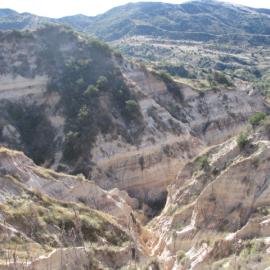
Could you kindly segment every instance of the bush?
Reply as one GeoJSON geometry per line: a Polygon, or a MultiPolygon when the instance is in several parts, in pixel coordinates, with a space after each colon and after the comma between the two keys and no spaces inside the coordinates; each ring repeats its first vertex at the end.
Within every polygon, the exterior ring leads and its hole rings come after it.
{"type": "Polygon", "coordinates": [[[264,216],[268,216],[270,212],[269,209],[268,209],[265,207],[261,207],[257,209],[257,211],[260,215],[264,216]]]}
{"type": "Polygon", "coordinates": [[[167,72],[163,71],[162,71],[157,74],[163,81],[165,83],[168,90],[170,92],[177,98],[181,101],[183,101],[183,95],[179,88],[179,87],[175,81],[173,79],[167,72]]]}
{"type": "Polygon", "coordinates": [[[266,118],[266,114],[262,112],[258,112],[256,113],[250,117],[248,118],[250,119],[248,119],[253,128],[257,126],[266,118]]]}
{"type": "Polygon", "coordinates": [[[198,164],[199,168],[204,170],[208,169],[210,165],[209,164],[208,158],[207,155],[202,155],[204,156],[201,156],[196,159],[196,163],[198,164]]]}
{"type": "Polygon", "coordinates": [[[125,103],[126,110],[130,113],[134,113],[138,111],[138,105],[136,101],[134,100],[127,100],[125,103]]]}
{"type": "Polygon", "coordinates": [[[106,90],[106,89],[108,85],[108,79],[104,76],[100,76],[98,79],[96,84],[98,89],[101,90],[106,90]]]}
{"type": "Polygon", "coordinates": [[[232,84],[230,80],[226,77],[224,73],[220,72],[214,72],[210,77],[209,75],[208,81],[209,79],[210,83],[217,83],[222,84],[228,86],[232,86],[232,84]]]}
{"type": "Polygon", "coordinates": [[[78,119],[80,122],[84,122],[88,120],[90,116],[90,112],[86,105],[83,105],[80,109],[78,115],[78,119]]]}
{"type": "Polygon", "coordinates": [[[197,77],[193,75],[195,74],[191,74],[188,69],[186,69],[184,65],[165,65],[160,67],[161,69],[165,69],[167,71],[173,76],[177,76],[185,78],[195,78],[197,77]]]}
{"type": "Polygon", "coordinates": [[[237,140],[238,148],[239,146],[240,150],[242,150],[247,146],[249,142],[248,138],[248,134],[245,132],[241,132],[237,140]]]}
{"type": "Polygon", "coordinates": [[[186,256],[185,252],[181,250],[180,249],[177,253],[177,262],[180,263],[186,256]]]}
{"type": "Polygon", "coordinates": [[[29,156],[39,165],[52,158],[53,153],[54,149],[54,144],[55,130],[52,125],[50,121],[45,114],[43,106],[31,105],[26,104],[22,103],[9,103],[7,109],[12,125],[13,124],[20,133],[20,138],[24,147],[22,150],[29,156]]]}
{"type": "Polygon", "coordinates": [[[140,109],[138,104],[135,100],[131,99],[125,101],[125,107],[126,115],[127,119],[131,120],[135,120],[136,121],[140,119],[141,115],[140,109]]]}
{"type": "Polygon", "coordinates": [[[88,97],[92,97],[97,96],[97,95],[99,91],[99,90],[96,86],[92,85],[89,85],[85,92],[84,91],[84,96],[88,97]]]}

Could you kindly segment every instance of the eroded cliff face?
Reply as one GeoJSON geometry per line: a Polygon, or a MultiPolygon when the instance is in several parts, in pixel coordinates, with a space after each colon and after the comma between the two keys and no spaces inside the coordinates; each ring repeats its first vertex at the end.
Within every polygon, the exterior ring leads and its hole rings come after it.
{"type": "Polygon", "coordinates": [[[256,111],[264,111],[268,110],[259,94],[242,91],[235,89],[216,89],[201,93],[183,84],[177,84],[177,91],[181,92],[182,100],[178,100],[170,94],[165,83],[156,77],[150,72],[130,63],[124,62],[121,67],[130,88],[137,94],[144,121],[144,129],[141,134],[141,139],[136,148],[122,143],[119,138],[114,141],[107,140],[103,138],[98,139],[92,153],[93,160],[101,171],[106,171],[105,175],[92,173],[92,178],[97,180],[103,188],[114,186],[125,188],[134,195],[147,201],[156,200],[164,193],[166,186],[174,180],[178,172],[186,162],[198,154],[209,145],[218,144],[238,133],[245,128],[247,118],[256,111]]]}
{"type": "MultiPolygon", "coordinates": [[[[105,192],[92,181],[87,180],[82,176],[73,176],[59,173],[37,166],[21,152],[16,151],[5,148],[0,148],[0,227],[1,247],[0,264],[1,269],[44,269],[48,267],[52,269],[96,269],[103,269],[107,267],[114,269],[124,266],[131,260],[132,237],[130,225],[131,212],[139,206],[137,200],[129,197],[126,192],[115,189],[105,192]]],[[[136,213],[132,214],[135,220],[136,213]]]]}
{"type": "Polygon", "coordinates": [[[168,189],[168,197],[166,205],[160,216],[154,219],[148,226],[148,239],[146,243],[151,251],[152,256],[155,256],[160,263],[162,269],[222,269],[226,266],[229,270],[236,267],[264,269],[269,265],[269,243],[268,239],[270,234],[269,219],[269,209],[270,203],[269,199],[270,185],[269,179],[270,173],[269,161],[270,153],[269,134],[263,130],[249,136],[245,149],[240,150],[235,138],[229,140],[222,144],[212,147],[203,154],[189,163],[180,171],[174,184],[170,185],[168,189]]]}
{"type": "MultiPolygon", "coordinates": [[[[234,269],[238,267],[264,269],[269,265],[270,233],[270,184],[269,180],[270,172],[269,162],[270,158],[269,123],[267,119],[262,127],[250,133],[243,148],[239,148],[238,137],[231,138],[224,143],[210,147],[183,167],[178,173],[176,179],[167,187],[168,194],[166,204],[160,215],[145,226],[143,214],[138,208],[138,201],[131,198],[124,192],[117,189],[105,191],[92,182],[80,176],[70,176],[39,167],[22,153],[4,148],[0,149],[0,182],[1,186],[0,201],[1,220],[0,225],[5,259],[14,251],[11,246],[5,246],[6,241],[12,238],[16,243],[17,269],[30,269],[42,269],[49,264],[60,270],[64,259],[67,269],[86,269],[86,264],[97,269],[125,269],[135,265],[139,269],[197,269],[234,269]],[[64,239],[60,237],[61,222],[65,222],[66,230],[70,230],[69,217],[74,223],[74,230],[81,228],[74,240],[69,233],[64,239]],[[43,243],[53,236],[55,240],[48,250],[44,250],[43,243]],[[28,263],[22,262],[27,254],[25,250],[31,251],[32,258],[27,257],[28,263]],[[85,238],[84,243],[79,239],[80,231],[85,238]],[[55,227],[47,226],[48,219],[55,227]],[[132,257],[134,247],[137,260],[132,257]],[[25,216],[31,226],[27,228],[25,216]],[[91,229],[87,227],[90,220],[91,229]],[[95,222],[103,225],[97,227],[95,222]],[[41,233],[36,234],[37,228],[41,233]]],[[[10,259],[4,268],[14,266],[14,259],[10,259]]]]}
{"type": "Polygon", "coordinates": [[[138,203],[136,199],[130,198],[126,192],[115,189],[108,191],[103,190],[92,181],[87,180],[83,175],[73,176],[61,173],[58,173],[52,170],[40,167],[34,164],[32,160],[28,158],[21,152],[10,150],[6,148],[1,148],[0,155],[1,190],[0,201],[4,202],[9,198],[13,196],[20,196],[24,188],[36,191],[61,201],[61,200],[77,202],[81,202],[91,208],[105,212],[114,216],[121,223],[127,225],[129,221],[129,217],[132,210],[138,208],[138,203]]]}
{"type": "Polygon", "coordinates": [[[171,81],[165,81],[157,74],[141,66],[116,55],[105,46],[89,42],[87,38],[56,26],[19,34],[13,32],[2,33],[1,47],[6,51],[2,55],[5,65],[0,77],[1,124],[0,141],[2,145],[22,150],[39,164],[61,171],[77,174],[81,172],[98,183],[102,188],[109,189],[115,187],[127,190],[131,195],[144,200],[149,204],[156,201],[164,201],[166,197],[166,188],[175,178],[178,172],[186,162],[195,156],[208,145],[219,143],[242,130],[248,117],[255,112],[267,110],[262,97],[255,92],[241,91],[237,89],[214,89],[203,93],[186,85],[171,81]],[[131,99],[137,103],[136,113],[132,112],[126,119],[129,112],[125,105],[131,99]],[[103,79],[103,90],[95,90],[102,85],[98,74],[112,79],[106,87],[103,79]],[[96,86],[86,93],[84,86],[89,82],[89,86],[96,86]],[[71,160],[67,159],[68,154],[76,157],[71,160]],[[69,75],[74,74],[79,68],[78,77],[69,75]],[[70,65],[76,60],[74,66],[70,65]]]}

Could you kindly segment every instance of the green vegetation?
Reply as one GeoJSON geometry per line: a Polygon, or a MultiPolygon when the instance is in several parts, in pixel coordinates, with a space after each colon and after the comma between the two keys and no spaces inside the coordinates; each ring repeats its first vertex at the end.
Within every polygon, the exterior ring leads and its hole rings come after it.
{"type": "Polygon", "coordinates": [[[125,109],[131,119],[140,116],[140,111],[138,103],[134,100],[129,100],[125,101],[125,109]]]}
{"type": "Polygon", "coordinates": [[[268,67],[268,71],[265,73],[263,75],[259,80],[255,81],[255,87],[259,89],[262,94],[268,99],[270,98],[270,74],[269,69],[268,67]]]}
{"type": "Polygon", "coordinates": [[[185,252],[181,250],[177,251],[177,255],[176,253],[177,258],[177,262],[180,263],[186,256],[185,252]]]}
{"type": "Polygon", "coordinates": [[[105,133],[111,132],[114,128],[113,121],[110,111],[115,109],[124,120],[136,120],[141,117],[139,107],[136,101],[132,96],[124,82],[121,73],[115,68],[110,60],[106,58],[110,66],[102,67],[97,63],[93,65],[93,60],[72,62],[68,65],[62,77],[58,83],[62,90],[61,92],[62,100],[67,118],[65,129],[65,145],[64,156],[66,160],[76,160],[79,155],[83,155],[86,145],[90,146],[94,143],[96,135],[100,132],[105,133]],[[112,103],[107,104],[105,108],[101,101],[104,95],[108,96],[112,103]]]}
{"type": "Polygon", "coordinates": [[[99,91],[99,88],[94,85],[89,85],[84,93],[83,92],[84,96],[85,96],[89,98],[93,97],[98,95],[99,91]]]}
{"type": "Polygon", "coordinates": [[[109,85],[108,84],[108,79],[104,76],[100,76],[97,81],[96,86],[97,84],[97,89],[101,89],[99,90],[103,91],[107,89],[109,85]]]}
{"type": "Polygon", "coordinates": [[[111,245],[120,245],[127,241],[127,235],[116,225],[110,221],[110,217],[78,204],[61,202],[50,198],[37,192],[26,191],[24,195],[20,197],[12,197],[4,204],[0,204],[0,211],[4,216],[7,222],[11,224],[38,243],[48,246],[53,247],[76,245],[81,245],[83,241],[96,242],[101,237],[106,239],[111,245]]]}
{"type": "Polygon", "coordinates": [[[208,79],[210,83],[212,86],[216,86],[217,84],[221,84],[227,86],[232,86],[232,82],[226,77],[224,73],[220,72],[216,72],[218,71],[214,72],[213,74],[209,75],[208,79]]]}
{"type": "Polygon", "coordinates": [[[264,120],[265,120],[266,116],[266,114],[262,112],[257,112],[248,119],[253,128],[257,126],[264,120]]]}
{"type": "Polygon", "coordinates": [[[170,75],[174,76],[178,76],[183,78],[187,78],[194,79],[196,78],[195,74],[191,73],[188,68],[187,68],[182,64],[178,64],[180,65],[166,63],[166,64],[158,66],[158,68],[162,70],[166,70],[170,75]]]}
{"type": "MultiPolygon", "coordinates": [[[[0,104],[3,124],[0,129],[0,136],[2,136],[2,127],[9,123],[14,126],[17,137],[10,140],[9,144],[22,150],[38,164],[43,164],[46,160],[48,165],[52,163],[54,155],[57,151],[63,151],[63,155],[61,168],[67,168],[70,164],[74,169],[73,173],[83,173],[88,176],[92,165],[90,161],[91,158],[89,154],[98,134],[120,135],[129,143],[135,143],[140,140],[140,136],[143,125],[142,117],[136,95],[131,92],[115,59],[114,52],[107,44],[80,34],[69,28],[57,25],[49,25],[39,29],[28,36],[24,34],[20,35],[16,32],[7,33],[2,38],[10,40],[17,39],[18,46],[23,46],[30,49],[34,43],[36,51],[24,53],[20,50],[16,59],[12,61],[0,51],[0,59],[3,64],[0,68],[0,74],[14,71],[14,75],[22,75],[21,71],[11,69],[16,65],[12,62],[23,62],[33,56],[34,66],[31,70],[31,77],[45,73],[50,80],[47,84],[47,90],[42,101],[44,105],[38,105],[41,101],[32,104],[28,102],[12,103],[7,100],[0,104]],[[51,122],[56,117],[63,117],[64,131],[64,137],[58,135],[51,122]]],[[[28,64],[24,69],[28,72],[28,64]]]]}
{"type": "Polygon", "coordinates": [[[53,143],[55,134],[54,128],[52,126],[50,122],[45,115],[44,110],[42,106],[33,105],[29,105],[21,103],[8,103],[6,106],[7,111],[12,124],[16,127],[20,133],[23,145],[23,149],[27,155],[29,155],[37,164],[41,164],[51,159],[54,145],[53,143]]]}
{"type": "MultiPolygon", "coordinates": [[[[97,36],[108,41],[113,40],[120,39],[135,33],[139,36],[146,35],[154,36],[159,36],[164,39],[170,38],[175,40],[180,39],[188,39],[196,41],[209,41],[213,40],[217,43],[226,43],[230,42],[239,45],[242,40],[254,44],[260,45],[266,43],[270,25],[269,19],[263,11],[259,11],[255,12],[251,11],[242,12],[241,8],[231,8],[230,6],[219,3],[209,3],[193,2],[191,3],[185,3],[180,6],[170,5],[165,6],[160,3],[140,3],[121,6],[111,11],[104,14],[104,16],[90,17],[75,16],[71,17],[61,18],[58,22],[70,25],[79,31],[84,31],[93,36],[97,36]],[[130,18],[135,21],[140,20],[140,23],[134,23],[130,18]],[[220,33],[225,33],[227,34],[220,37],[220,33]]],[[[0,20],[0,29],[16,29],[33,28],[39,25],[51,22],[55,22],[55,20],[38,17],[31,14],[19,14],[15,12],[7,16],[3,16],[0,20]]],[[[231,59],[239,61],[237,57],[231,59]]]]}
{"type": "Polygon", "coordinates": [[[180,89],[180,88],[170,75],[170,74],[164,71],[162,71],[155,73],[155,74],[160,77],[161,80],[163,80],[167,87],[168,91],[172,93],[179,101],[183,101],[183,95],[180,89]]]}
{"type": "Polygon", "coordinates": [[[266,207],[260,207],[256,209],[256,212],[263,216],[268,216],[270,213],[270,209],[266,207]]]}
{"type": "MultiPolygon", "coordinates": [[[[105,43],[92,39],[80,41],[77,38],[77,34],[67,29],[63,29],[60,35],[65,40],[69,39],[76,44],[72,58],[68,55],[64,55],[58,50],[61,46],[62,41],[57,37],[57,31],[54,27],[52,31],[43,30],[46,36],[49,35],[49,39],[44,41],[46,46],[43,54],[40,54],[40,61],[44,61],[44,53],[46,53],[46,61],[47,69],[51,70],[58,66],[61,71],[53,70],[52,79],[48,87],[48,91],[57,91],[61,97],[61,104],[66,118],[64,132],[65,132],[64,151],[63,157],[65,162],[74,162],[81,156],[81,162],[85,162],[89,163],[89,150],[95,141],[97,134],[101,133],[105,134],[112,133],[119,128],[114,122],[114,118],[119,118],[129,126],[134,122],[140,123],[141,119],[140,109],[135,97],[131,93],[126,85],[120,69],[116,67],[112,56],[113,52],[105,43]],[[55,53],[58,54],[56,58],[55,53]]],[[[126,131],[121,131],[128,141],[130,134],[126,131]]],[[[79,172],[88,173],[79,169],[79,172]]]]}
{"type": "Polygon", "coordinates": [[[262,251],[264,247],[264,243],[259,241],[252,240],[248,240],[244,242],[244,247],[241,251],[240,256],[243,257],[248,257],[262,251]]]}
{"type": "Polygon", "coordinates": [[[196,158],[195,162],[201,171],[202,168],[202,170],[206,170],[208,169],[210,165],[209,166],[208,156],[206,155],[201,155],[203,156],[198,156],[200,157],[196,158]]]}
{"type": "Polygon", "coordinates": [[[247,146],[249,142],[248,137],[248,133],[244,132],[241,132],[237,139],[237,143],[239,148],[241,149],[239,150],[242,150],[247,146]]]}

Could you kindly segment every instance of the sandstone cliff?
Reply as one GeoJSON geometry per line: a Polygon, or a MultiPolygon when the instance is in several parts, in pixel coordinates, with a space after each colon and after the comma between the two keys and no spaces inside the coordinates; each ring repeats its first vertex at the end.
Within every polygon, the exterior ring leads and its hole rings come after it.
{"type": "Polygon", "coordinates": [[[109,189],[115,187],[126,190],[132,195],[143,200],[150,205],[154,202],[164,202],[166,195],[166,188],[174,179],[187,160],[195,156],[208,145],[219,143],[242,130],[248,117],[256,111],[267,111],[268,109],[259,93],[239,90],[234,88],[224,89],[213,89],[205,92],[201,92],[186,85],[167,79],[140,65],[127,60],[113,52],[106,45],[59,26],[49,26],[35,31],[21,32],[1,32],[2,59],[5,64],[1,66],[0,109],[0,143],[5,146],[22,150],[38,164],[60,171],[75,174],[81,173],[97,182],[102,188],[109,189]]]}
{"type": "Polygon", "coordinates": [[[82,176],[73,176],[62,174],[36,166],[33,162],[22,153],[4,148],[0,148],[0,219],[1,255],[0,259],[1,269],[44,269],[48,267],[52,269],[76,269],[104,269],[104,267],[117,268],[127,264],[131,258],[132,237],[130,223],[131,214],[138,206],[136,199],[131,199],[125,192],[117,190],[105,191],[100,188],[92,181],[87,180],[82,176]]]}
{"type": "Polygon", "coordinates": [[[265,269],[269,264],[269,201],[269,175],[270,171],[269,164],[270,149],[268,124],[265,122],[265,128],[250,135],[244,148],[240,149],[235,137],[222,144],[212,147],[203,154],[189,163],[180,171],[175,182],[169,186],[167,203],[161,215],[152,221],[148,226],[148,244],[153,255],[159,259],[163,269],[223,269],[226,264],[227,269],[234,269],[238,267],[245,269],[265,269]],[[159,238],[155,236],[158,231],[159,238]]]}

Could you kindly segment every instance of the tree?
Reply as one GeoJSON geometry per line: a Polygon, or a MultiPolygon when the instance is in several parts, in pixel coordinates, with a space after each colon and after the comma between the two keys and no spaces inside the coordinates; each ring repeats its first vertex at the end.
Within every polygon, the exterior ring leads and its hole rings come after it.
{"type": "Polygon", "coordinates": [[[78,115],[78,120],[81,122],[83,122],[89,119],[90,115],[90,112],[86,105],[83,105],[80,109],[78,115]]]}
{"type": "Polygon", "coordinates": [[[100,76],[97,81],[96,85],[98,89],[103,91],[106,90],[106,89],[108,85],[108,79],[104,76],[100,76]]]}
{"type": "Polygon", "coordinates": [[[245,148],[249,141],[248,138],[248,134],[245,132],[241,132],[237,140],[238,147],[241,149],[239,150],[243,150],[245,148]]]}
{"type": "Polygon", "coordinates": [[[256,113],[250,117],[248,118],[250,119],[248,119],[253,128],[257,126],[266,118],[266,114],[262,112],[258,112],[256,113]]]}
{"type": "Polygon", "coordinates": [[[131,99],[126,101],[125,102],[125,110],[127,114],[127,117],[131,119],[138,119],[139,115],[140,115],[140,111],[138,103],[135,100],[131,99]]]}
{"type": "Polygon", "coordinates": [[[94,85],[89,85],[87,89],[85,90],[84,95],[84,96],[88,97],[92,97],[97,96],[98,92],[99,94],[99,89],[94,85]]]}

